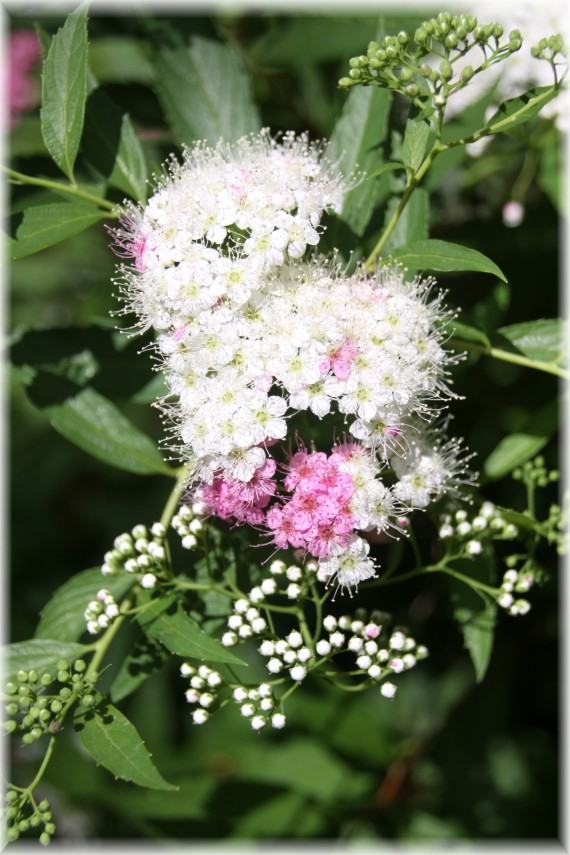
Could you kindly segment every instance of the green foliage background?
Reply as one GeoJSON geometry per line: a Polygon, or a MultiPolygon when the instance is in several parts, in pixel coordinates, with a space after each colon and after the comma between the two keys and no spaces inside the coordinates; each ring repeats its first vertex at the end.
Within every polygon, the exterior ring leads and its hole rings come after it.
{"type": "MultiPolygon", "coordinates": [[[[256,735],[228,708],[202,728],[192,726],[175,662],[170,662],[121,705],[141,733],[166,779],[178,782],[179,792],[158,792],[115,781],[81,753],[70,727],[49,766],[44,785],[58,817],[60,839],[281,840],[527,840],[558,838],[558,591],[556,562],[551,562],[549,582],[531,592],[532,611],[525,618],[500,617],[491,664],[482,683],[477,683],[458,628],[452,620],[448,581],[435,577],[387,589],[381,606],[411,627],[432,655],[401,682],[396,701],[388,703],[373,691],[352,698],[307,684],[291,698],[286,732],[256,735]]],[[[80,383],[94,371],[92,388],[111,399],[135,424],[158,441],[163,432],[156,412],[148,405],[154,396],[148,354],[137,355],[142,343],[112,334],[109,312],[117,308],[111,283],[115,261],[101,222],[12,266],[9,310],[16,346],[10,389],[11,557],[10,617],[12,641],[33,637],[40,610],[62,583],[84,568],[96,567],[118,533],[158,516],[171,487],[158,474],[140,478],[91,457],[54,431],[41,408],[58,402],[60,374],[42,375],[35,389],[29,366],[41,361],[72,366],[80,383]]],[[[335,87],[351,56],[360,53],[379,30],[378,16],[335,14],[163,15],[151,10],[125,15],[94,14],[89,23],[90,68],[101,84],[91,115],[95,130],[99,116],[113,117],[103,97],[113,100],[119,117],[128,111],[151,172],[185,139],[217,132],[201,123],[196,66],[184,61],[188,39],[214,41],[204,61],[212,64],[213,86],[228,86],[228,110],[237,73],[250,75],[261,123],[277,130],[309,130],[314,139],[330,136],[347,97],[335,87]],[[236,65],[222,66],[228,56],[215,47],[232,45],[236,65]]],[[[484,176],[481,161],[452,157],[430,175],[430,236],[469,246],[490,256],[511,283],[478,273],[439,275],[451,303],[464,309],[461,320],[493,335],[499,327],[558,315],[559,214],[555,206],[556,143],[552,128],[536,121],[495,146],[496,168],[484,176]],[[520,229],[505,228],[500,213],[528,151],[533,151],[537,167],[527,197],[526,217],[520,229]]],[[[555,465],[555,377],[473,354],[455,370],[455,390],[465,398],[455,403],[453,431],[478,451],[478,468],[508,434],[525,436],[555,465]]],[[[44,150],[37,115],[29,115],[9,141],[13,169],[60,179],[61,175],[44,150]]],[[[503,505],[523,508],[522,487],[509,479],[503,456],[494,472],[482,478],[484,497],[503,505]]],[[[32,777],[38,756],[33,747],[15,747],[14,767],[24,782],[32,777]]],[[[14,213],[54,199],[28,187],[13,189],[14,213]]],[[[383,16],[379,24],[389,33],[412,28],[429,13],[383,16]]],[[[53,34],[64,18],[42,16],[41,30],[53,34]]],[[[122,177],[107,198],[120,202],[126,190],[122,177]]],[[[248,116],[227,116],[239,133],[248,116]]],[[[92,139],[82,142],[77,166],[87,155],[92,139]]],[[[32,21],[12,15],[10,26],[29,26],[32,21]]],[[[109,165],[101,155],[100,174],[109,176],[109,165]]],[[[366,253],[366,236],[355,249],[366,253]]],[[[331,233],[331,246],[344,236],[331,233]]]]}

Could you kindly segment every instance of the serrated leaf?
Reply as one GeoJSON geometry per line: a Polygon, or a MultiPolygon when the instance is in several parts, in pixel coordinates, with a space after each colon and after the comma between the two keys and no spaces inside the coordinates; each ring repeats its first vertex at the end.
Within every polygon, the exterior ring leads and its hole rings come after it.
{"type": "Polygon", "coordinates": [[[171,127],[181,143],[189,144],[196,140],[203,140],[215,146],[221,138],[230,143],[249,133],[260,130],[261,122],[253,97],[250,81],[231,46],[196,36],[189,47],[158,51],[153,59],[156,73],[156,90],[171,127]]]}
{"type": "Polygon", "coordinates": [[[173,596],[168,598],[164,597],[153,602],[151,606],[138,614],[137,619],[144,632],[149,638],[158,640],[172,653],[205,661],[224,662],[239,665],[246,664],[217,641],[202,631],[198,624],[185,613],[178,599],[173,596]]]}
{"type": "Polygon", "coordinates": [[[150,676],[161,668],[169,657],[169,653],[164,646],[141,634],[124,660],[110,688],[110,695],[113,702],[118,702],[131,694],[150,676]]]}
{"type": "Polygon", "coordinates": [[[111,185],[121,190],[137,201],[145,202],[147,193],[147,166],[143,150],[134,130],[130,117],[122,112],[104,92],[98,89],[90,95],[87,104],[85,119],[85,129],[80,148],[87,159],[108,181],[111,185]]]}
{"type": "Polygon", "coordinates": [[[463,634],[464,644],[469,653],[478,683],[482,682],[488,669],[493,649],[495,628],[497,615],[497,605],[490,600],[484,608],[476,611],[462,608],[457,608],[453,614],[459,623],[463,634]]]}
{"type": "Polygon", "coordinates": [[[165,781],[152,761],[151,756],[132,722],[110,703],[102,699],[95,708],[86,712],[79,707],[74,716],[74,727],[80,742],[93,759],[117,777],[151,789],[164,790],[177,790],[176,786],[165,781]]]}
{"type": "Polygon", "coordinates": [[[484,130],[490,133],[508,132],[515,127],[528,121],[537,116],[543,107],[559,94],[560,90],[550,86],[532,88],[522,95],[504,102],[499,106],[496,113],[486,122],[484,130]]]}
{"type": "Polygon", "coordinates": [[[74,163],[77,156],[83,127],[85,106],[87,94],[87,9],[84,3],[70,14],[65,23],[53,38],[43,67],[42,78],[42,106],[41,111],[42,135],[48,151],[59,168],[72,180],[74,163]]]}
{"type": "MultiPolygon", "coordinates": [[[[375,87],[357,87],[350,92],[340,117],[332,133],[327,153],[332,162],[337,163],[342,173],[348,178],[357,171],[369,177],[380,169],[382,165],[381,145],[386,136],[389,109],[392,99],[389,92],[375,87]]],[[[389,185],[385,176],[379,175],[377,179],[362,181],[345,195],[341,217],[359,237],[363,234],[375,208],[388,195],[389,185]]]]}
{"type": "Polygon", "coordinates": [[[147,85],[154,83],[154,71],[146,55],[143,42],[128,36],[119,36],[109,35],[100,37],[92,41],[89,48],[89,64],[97,80],[102,83],[107,82],[135,82],[147,85]]]}
{"type": "Polygon", "coordinates": [[[535,413],[529,418],[523,430],[509,435],[503,438],[487,458],[484,464],[484,471],[486,478],[494,480],[501,478],[508,474],[541,451],[556,432],[559,422],[558,402],[550,402],[535,413]]]}
{"type": "Polygon", "coordinates": [[[533,321],[516,324],[501,328],[497,330],[498,336],[508,340],[509,344],[524,355],[532,359],[545,362],[558,362],[564,353],[567,342],[565,322],[559,318],[553,319],[538,319],[533,321]]]}
{"type": "Polygon", "coordinates": [[[413,242],[400,246],[391,252],[392,259],[399,261],[411,270],[429,270],[449,272],[454,271],[473,271],[489,273],[507,282],[506,278],[498,266],[485,255],[473,249],[446,241],[431,239],[413,242]]]}
{"type": "Polygon", "coordinates": [[[13,261],[28,256],[60,242],[83,231],[104,217],[105,213],[95,205],[81,202],[62,202],[31,207],[15,218],[19,221],[15,228],[15,238],[9,241],[8,254],[13,261]]]}
{"type": "Polygon", "coordinates": [[[424,158],[428,140],[430,135],[430,126],[428,122],[417,120],[407,119],[402,148],[402,160],[405,165],[415,171],[419,168],[424,158]]]}
{"type": "Polygon", "coordinates": [[[59,641],[47,639],[32,639],[8,645],[3,648],[3,676],[5,681],[15,680],[19,670],[28,671],[32,669],[36,670],[38,674],[49,673],[55,674],[57,670],[57,664],[60,659],[71,661],[81,657],[85,651],[85,645],[70,643],[64,643],[59,641]]]}
{"type": "Polygon", "coordinates": [[[164,462],[153,440],[133,425],[112,402],[88,386],[60,403],[46,406],[44,412],[54,428],[66,438],[93,456],[115,467],[137,474],[172,474],[173,470],[164,462]]]}
{"type": "Polygon", "coordinates": [[[123,596],[135,580],[125,572],[117,576],[103,577],[100,568],[92,568],[76,574],[58,589],[43,609],[35,633],[35,638],[52,639],[69,642],[78,641],[87,628],[83,613],[89,601],[93,599],[99,589],[106,588],[116,600],[123,596]]]}

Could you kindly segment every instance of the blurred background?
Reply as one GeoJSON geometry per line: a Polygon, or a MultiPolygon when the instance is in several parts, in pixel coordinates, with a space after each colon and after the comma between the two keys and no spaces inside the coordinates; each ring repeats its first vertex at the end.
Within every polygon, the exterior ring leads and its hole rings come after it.
{"type": "MultiPolygon", "coordinates": [[[[540,555],[550,577],[529,596],[533,608],[525,618],[499,617],[493,656],[485,680],[478,685],[452,611],[446,579],[431,578],[374,592],[374,601],[355,603],[392,612],[430,652],[430,657],[401,680],[397,697],[391,704],[373,690],[353,697],[307,682],[290,700],[285,732],[254,734],[229,707],[200,729],[192,725],[174,660],[123,703],[165,777],[180,784],[180,792],[164,794],[114,782],[79,751],[71,733],[64,734],[44,781],[63,842],[114,839],[360,841],[554,841],[559,835],[558,586],[556,554],[540,555]]],[[[99,224],[63,243],[16,262],[9,273],[8,317],[15,356],[9,384],[10,518],[10,578],[7,586],[11,641],[32,637],[39,613],[54,591],[77,571],[97,566],[119,532],[158,517],[170,487],[162,478],[129,475],[93,459],[55,432],[26,392],[26,363],[36,347],[61,360],[58,329],[71,329],[87,349],[97,346],[90,324],[100,331],[100,357],[106,368],[106,390],[134,422],[158,440],[163,432],[146,385],[152,378],[148,354],[137,355],[142,340],[111,339],[109,313],[117,309],[112,280],[115,262],[104,227],[99,224]]],[[[108,95],[131,116],[152,172],[180,145],[170,129],[158,86],[154,52],[184,45],[195,35],[231,44],[250,75],[263,123],[273,130],[308,130],[314,140],[329,136],[347,95],[336,88],[350,57],[363,52],[379,30],[378,14],[352,15],[340,7],[332,13],[163,14],[151,9],[128,15],[94,14],[89,23],[91,69],[108,95]]],[[[505,272],[509,286],[481,273],[439,276],[450,304],[463,308],[462,320],[489,332],[508,324],[556,316],[560,310],[560,136],[554,120],[537,119],[474,156],[463,152],[431,177],[430,236],[470,246],[487,254],[505,272]],[[513,225],[504,206],[516,197],[523,220],[513,225]]],[[[454,370],[454,388],[463,398],[453,404],[453,429],[477,454],[477,469],[505,435],[530,430],[537,411],[556,421],[557,378],[473,354],[454,370]]],[[[6,130],[7,153],[15,170],[58,177],[43,145],[39,128],[39,66],[24,38],[18,49],[28,88],[11,84],[20,96],[6,130]]],[[[508,477],[481,480],[484,499],[523,510],[523,487],[508,477]]],[[[10,11],[3,60],[10,62],[11,33],[35,28],[52,35],[64,20],[61,16],[30,17],[10,11]]],[[[380,27],[386,34],[412,29],[440,8],[381,15],[380,27]]],[[[33,776],[41,746],[15,747],[14,776],[26,782],[33,776]]],[[[42,195],[26,187],[13,187],[14,213],[42,195]]],[[[549,465],[557,466],[557,435],[541,450],[549,465]]],[[[544,516],[556,495],[555,489],[539,500],[538,516],[544,516]]],[[[426,550],[434,531],[425,523],[426,550]]]]}

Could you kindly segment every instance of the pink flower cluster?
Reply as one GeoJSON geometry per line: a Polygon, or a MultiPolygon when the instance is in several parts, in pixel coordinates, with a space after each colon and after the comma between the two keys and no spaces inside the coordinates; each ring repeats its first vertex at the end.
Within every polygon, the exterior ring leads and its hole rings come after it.
{"type": "Polygon", "coordinates": [[[330,370],[339,380],[346,380],[350,373],[352,363],[357,355],[357,345],[346,336],[341,345],[333,352],[320,364],[319,368],[322,374],[327,374],[330,370]]]}
{"type": "Polygon", "coordinates": [[[41,49],[38,37],[30,30],[21,29],[13,31],[10,35],[7,54],[8,63],[7,74],[7,103],[9,112],[8,121],[9,127],[13,127],[19,120],[21,114],[32,109],[39,104],[39,88],[37,83],[31,75],[32,70],[39,62],[41,58],[41,49]]]}
{"type": "Polygon", "coordinates": [[[350,508],[350,502],[354,492],[354,484],[349,474],[340,470],[339,466],[343,459],[343,453],[336,450],[329,456],[322,452],[299,451],[292,456],[284,483],[291,496],[284,500],[281,506],[274,505],[267,513],[266,522],[273,535],[275,544],[281,549],[290,545],[295,548],[303,548],[314,557],[325,558],[345,548],[355,528],[355,519],[350,508]]]}
{"type": "Polygon", "coordinates": [[[209,511],[224,520],[234,519],[239,524],[246,523],[253,525],[263,524],[265,517],[264,509],[276,491],[276,484],[274,478],[277,463],[271,458],[267,458],[261,467],[257,468],[252,479],[248,483],[231,478],[225,479],[216,474],[211,484],[206,484],[199,488],[198,496],[205,504],[209,511]]]}

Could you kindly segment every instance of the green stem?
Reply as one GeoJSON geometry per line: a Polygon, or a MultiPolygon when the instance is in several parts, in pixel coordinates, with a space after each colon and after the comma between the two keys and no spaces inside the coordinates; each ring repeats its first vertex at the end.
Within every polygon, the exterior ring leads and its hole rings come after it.
{"type": "Polygon", "coordinates": [[[24,792],[27,792],[31,798],[33,792],[41,780],[46,770],[52,756],[55,746],[56,740],[56,736],[51,736],[47,749],[41,764],[35,777],[28,787],[25,788],[24,792]]]}
{"type": "Polygon", "coordinates": [[[117,217],[116,209],[117,205],[107,200],[83,190],[73,185],[64,185],[52,180],[29,176],[23,174],[4,166],[0,167],[15,183],[43,187],[58,192],[64,193],[89,201],[110,212],[112,217],[117,217]]]}
{"type": "Polygon", "coordinates": [[[465,341],[459,338],[452,337],[447,342],[453,349],[458,351],[465,350],[478,353],[508,362],[537,370],[554,375],[563,379],[570,379],[570,373],[553,362],[545,362],[532,359],[521,354],[515,353],[473,342],[465,341]]]}
{"type": "Polygon", "coordinates": [[[189,463],[179,468],[176,478],[176,482],[170,494],[160,519],[160,523],[167,529],[176,511],[180,498],[183,487],[187,480],[192,465],[189,463]]]}

